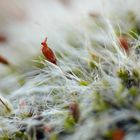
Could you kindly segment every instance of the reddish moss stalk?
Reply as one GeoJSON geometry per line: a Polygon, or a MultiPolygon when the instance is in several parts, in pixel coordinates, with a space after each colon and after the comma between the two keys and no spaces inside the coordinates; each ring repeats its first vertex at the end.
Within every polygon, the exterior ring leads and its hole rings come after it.
{"type": "Polygon", "coordinates": [[[0,63],[1,63],[5,65],[10,65],[10,64],[4,57],[0,56],[0,63]]]}
{"type": "Polygon", "coordinates": [[[76,123],[77,122],[78,122],[80,115],[80,111],[78,103],[74,102],[70,104],[69,107],[70,113],[73,117],[76,123]]]}
{"type": "Polygon", "coordinates": [[[42,52],[46,59],[50,62],[56,65],[57,65],[57,60],[55,55],[51,48],[49,48],[46,42],[47,42],[47,38],[45,38],[45,40],[40,44],[44,47],[42,47],[42,52]]]}

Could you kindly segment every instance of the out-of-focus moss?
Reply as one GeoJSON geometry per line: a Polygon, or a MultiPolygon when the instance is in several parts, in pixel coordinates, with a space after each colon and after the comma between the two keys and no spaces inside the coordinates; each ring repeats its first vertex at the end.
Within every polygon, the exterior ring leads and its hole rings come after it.
{"type": "Polygon", "coordinates": [[[13,138],[13,140],[17,140],[20,139],[24,140],[28,140],[27,135],[25,132],[18,131],[16,132],[15,133],[15,134],[13,138]]]}
{"type": "Polygon", "coordinates": [[[89,84],[89,82],[81,80],[79,83],[80,86],[88,86],[89,84]]]}
{"type": "Polygon", "coordinates": [[[58,140],[58,138],[57,134],[53,133],[50,135],[50,139],[48,140],[58,140]]]}
{"type": "Polygon", "coordinates": [[[129,78],[129,74],[127,70],[121,68],[117,73],[119,78],[121,78],[123,80],[127,80],[129,78]]]}
{"type": "Polygon", "coordinates": [[[26,112],[21,114],[20,113],[20,117],[23,119],[32,117],[32,113],[28,112],[26,112]]]}
{"type": "Polygon", "coordinates": [[[138,88],[136,87],[132,87],[129,89],[129,93],[133,96],[139,95],[138,94],[138,88]]]}
{"type": "Polygon", "coordinates": [[[134,78],[139,79],[140,79],[140,76],[138,70],[134,69],[133,68],[132,73],[134,78]]]}
{"type": "Polygon", "coordinates": [[[64,123],[64,131],[68,133],[70,133],[74,132],[75,128],[74,129],[75,124],[75,121],[72,115],[70,114],[69,114],[64,123]]]}
{"type": "Polygon", "coordinates": [[[77,77],[83,77],[83,75],[80,69],[76,68],[78,69],[74,69],[73,72],[77,77]]]}
{"type": "Polygon", "coordinates": [[[115,96],[118,102],[119,103],[123,103],[123,99],[122,95],[125,89],[125,87],[121,84],[117,91],[116,90],[115,96]]]}
{"type": "Polygon", "coordinates": [[[139,111],[140,109],[140,101],[138,101],[134,103],[134,105],[139,111]]]}
{"type": "Polygon", "coordinates": [[[26,82],[24,78],[19,78],[18,81],[21,86],[23,86],[26,82]]]}
{"type": "Polygon", "coordinates": [[[133,69],[131,73],[128,71],[124,69],[120,69],[117,74],[118,74],[118,77],[122,80],[122,84],[129,89],[132,87],[138,87],[140,82],[140,78],[139,73],[137,70],[134,69],[134,71],[133,69]]]}
{"type": "Polygon", "coordinates": [[[95,100],[93,102],[93,109],[96,111],[100,112],[101,111],[106,111],[104,110],[108,109],[109,106],[108,105],[102,98],[100,95],[100,93],[96,91],[95,93],[94,91],[95,96],[95,100]]]}
{"type": "Polygon", "coordinates": [[[111,130],[107,130],[109,131],[105,132],[104,137],[106,140],[111,140],[113,133],[113,131],[111,130]]]}
{"type": "Polygon", "coordinates": [[[96,66],[95,62],[91,61],[88,62],[89,67],[93,69],[97,68],[97,64],[96,66]]]}

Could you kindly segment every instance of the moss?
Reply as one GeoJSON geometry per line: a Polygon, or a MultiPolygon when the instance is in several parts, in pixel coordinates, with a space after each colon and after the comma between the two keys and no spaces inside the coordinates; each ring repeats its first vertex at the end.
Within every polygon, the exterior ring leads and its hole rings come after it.
{"type": "Polygon", "coordinates": [[[133,96],[137,96],[138,94],[138,88],[136,87],[132,87],[129,89],[129,93],[133,96]]]}
{"type": "Polygon", "coordinates": [[[140,101],[138,101],[134,103],[134,105],[139,111],[140,109],[140,101]]]}
{"type": "Polygon", "coordinates": [[[119,78],[120,78],[124,81],[128,80],[129,76],[129,72],[123,68],[119,69],[119,71],[117,73],[119,78]]]}
{"type": "Polygon", "coordinates": [[[131,73],[128,71],[124,69],[120,69],[118,72],[118,76],[121,80],[123,85],[127,88],[130,89],[132,87],[138,87],[140,82],[140,78],[139,73],[137,70],[133,69],[131,73]]]}
{"type": "Polygon", "coordinates": [[[97,66],[94,61],[90,61],[88,62],[89,68],[90,68],[94,69],[98,67],[97,66]]]}
{"type": "Polygon", "coordinates": [[[58,137],[56,133],[52,133],[50,136],[50,139],[48,140],[58,140],[58,137]]]}
{"type": "Polygon", "coordinates": [[[23,112],[25,113],[21,113],[20,116],[23,120],[24,119],[32,117],[33,113],[32,115],[32,112],[23,112]]]}
{"type": "Polygon", "coordinates": [[[2,131],[2,135],[0,136],[0,140],[10,140],[11,139],[9,134],[7,130],[3,129],[2,131]]]}
{"type": "Polygon", "coordinates": [[[75,124],[76,124],[74,119],[72,115],[70,114],[69,114],[64,123],[64,131],[68,133],[73,133],[75,129],[75,124]]]}
{"type": "Polygon", "coordinates": [[[23,86],[26,82],[24,78],[20,78],[18,81],[21,86],[23,86]]]}
{"type": "Polygon", "coordinates": [[[106,111],[109,107],[108,103],[105,101],[103,99],[99,92],[95,91],[97,92],[94,92],[95,96],[95,98],[93,102],[93,109],[98,112],[106,111]]]}
{"type": "Polygon", "coordinates": [[[80,86],[88,86],[89,84],[89,82],[81,80],[79,83],[80,86]]]}
{"type": "Polygon", "coordinates": [[[77,68],[72,71],[77,77],[83,77],[83,75],[82,71],[78,68],[77,68]]]}
{"type": "Polygon", "coordinates": [[[27,134],[24,132],[19,131],[15,132],[15,134],[13,138],[15,140],[20,139],[24,140],[28,140],[27,134]]]}
{"type": "Polygon", "coordinates": [[[136,117],[140,109],[139,89],[140,85],[139,59],[140,47],[138,40],[139,30],[137,26],[136,27],[137,21],[135,14],[131,11],[123,19],[127,25],[132,24],[131,29],[121,29],[124,24],[122,22],[119,26],[117,36],[114,32],[112,22],[101,16],[94,18],[94,24],[92,19],[87,19],[81,24],[79,24],[80,20],[76,26],[80,25],[80,30],[76,30],[76,28],[69,28],[70,25],[66,25],[67,30],[69,30],[68,34],[62,30],[60,37],[53,41],[57,41],[55,53],[59,61],[57,67],[50,65],[44,59],[41,55],[35,57],[35,63],[31,63],[22,66],[24,73],[24,69],[31,73],[32,69],[30,68],[31,64],[40,69],[35,73],[34,71],[32,77],[22,78],[20,76],[22,69],[16,68],[11,69],[10,74],[17,79],[15,84],[23,86],[15,91],[16,85],[13,91],[10,85],[6,86],[5,90],[9,89],[9,90],[13,95],[9,95],[10,101],[14,107],[13,116],[3,117],[0,122],[2,127],[9,127],[8,130],[0,140],[16,140],[47,139],[52,140],[77,139],[86,140],[89,138],[96,140],[101,139],[111,140],[120,134],[123,138],[123,133],[121,129],[125,129],[126,133],[129,135],[130,130],[134,130],[139,129],[139,124],[126,121],[129,116],[136,117]],[[120,35],[127,37],[130,50],[128,54],[123,53],[123,50],[119,48],[118,40],[120,35]],[[21,111],[18,105],[21,98],[27,99],[27,106],[21,111]],[[21,130],[11,134],[10,132],[14,130],[8,126],[13,125],[21,130]],[[23,123],[27,123],[25,127],[22,127],[23,123]],[[125,20],[131,21],[128,24],[125,20]],[[115,73],[116,68],[120,69],[115,73]],[[29,111],[30,107],[34,112],[29,111]],[[83,24],[85,28],[81,28],[83,24]],[[76,75],[75,80],[72,79],[76,75]],[[29,69],[24,67],[29,66],[29,69]],[[41,122],[41,125],[37,125],[41,122]],[[83,134],[86,137],[82,137],[83,134]]]}
{"type": "Polygon", "coordinates": [[[132,72],[133,77],[137,79],[140,79],[140,75],[138,70],[137,69],[133,69],[132,72]]]}
{"type": "Polygon", "coordinates": [[[115,99],[117,99],[117,101],[120,105],[121,104],[125,101],[124,100],[122,95],[125,90],[124,84],[123,86],[122,83],[116,91],[115,95],[115,99]]]}
{"type": "Polygon", "coordinates": [[[114,130],[108,130],[108,131],[104,133],[104,138],[107,140],[111,140],[112,139],[113,131],[114,130]]]}

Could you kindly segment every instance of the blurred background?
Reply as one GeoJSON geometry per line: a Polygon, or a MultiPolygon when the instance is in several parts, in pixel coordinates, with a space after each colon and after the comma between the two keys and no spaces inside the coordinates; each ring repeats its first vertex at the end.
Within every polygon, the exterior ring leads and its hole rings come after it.
{"type": "MultiPolygon", "coordinates": [[[[140,5],[139,0],[130,0],[126,1],[118,0],[40,0],[42,1],[36,0],[12,0],[12,2],[9,0],[0,0],[0,55],[9,61],[12,65],[16,66],[20,66],[28,62],[32,61],[34,57],[41,53],[40,50],[41,46],[40,43],[47,35],[48,39],[48,42],[54,50],[60,47],[65,47],[64,45],[66,42],[66,36],[70,30],[76,30],[78,31],[83,30],[84,26],[86,23],[87,17],[92,16],[97,16],[101,15],[104,18],[110,19],[117,24],[124,25],[125,28],[127,23],[129,28],[129,22],[125,21],[127,20],[126,16],[129,11],[133,11],[136,15],[138,20],[140,17],[139,13],[140,5]]],[[[0,64],[0,75],[6,73],[9,68],[7,66],[0,64]]]]}

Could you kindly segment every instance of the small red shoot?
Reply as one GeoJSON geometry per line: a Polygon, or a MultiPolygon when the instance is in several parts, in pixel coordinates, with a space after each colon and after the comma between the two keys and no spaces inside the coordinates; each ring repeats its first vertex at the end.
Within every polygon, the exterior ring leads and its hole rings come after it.
{"type": "Polygon", "coordinates": [[[128,54],[129,50],[129,45],[128,41],[126,37],[121,36],[120,38],[119,36],[119,42],[121,46],[122,50],[123,48],[128,54]]]}
{"type": "Polygon", "coordinates": [[[56,65],[57,65],[57,60],[55,55],[51,48],[49,48],[46,42],[47,42],[47,36],[45,39],[41,44],[43,47],[42,48],[42,52],[46,59],[50,62],[56,65]]]}
{"type": "Polygon", "coordinates": [[[78,103],[74,102],[70,104],[69,107],[70,114],[72,115],[76,123],[77,122],[78,122],[80,115],[80,111],[78,103]]]}
{"type": "Polygon", "coordinates": [[[124,140],[125,133],[122,129],[118,129],[114,131],[112,136],[112,140],[124,140]]]}
{"type": "Polygon", "coordinates": [[[52,128],[48,126],[44,126],[44,131],[47,133],[51,133],[52,132],[52,128]]]}

